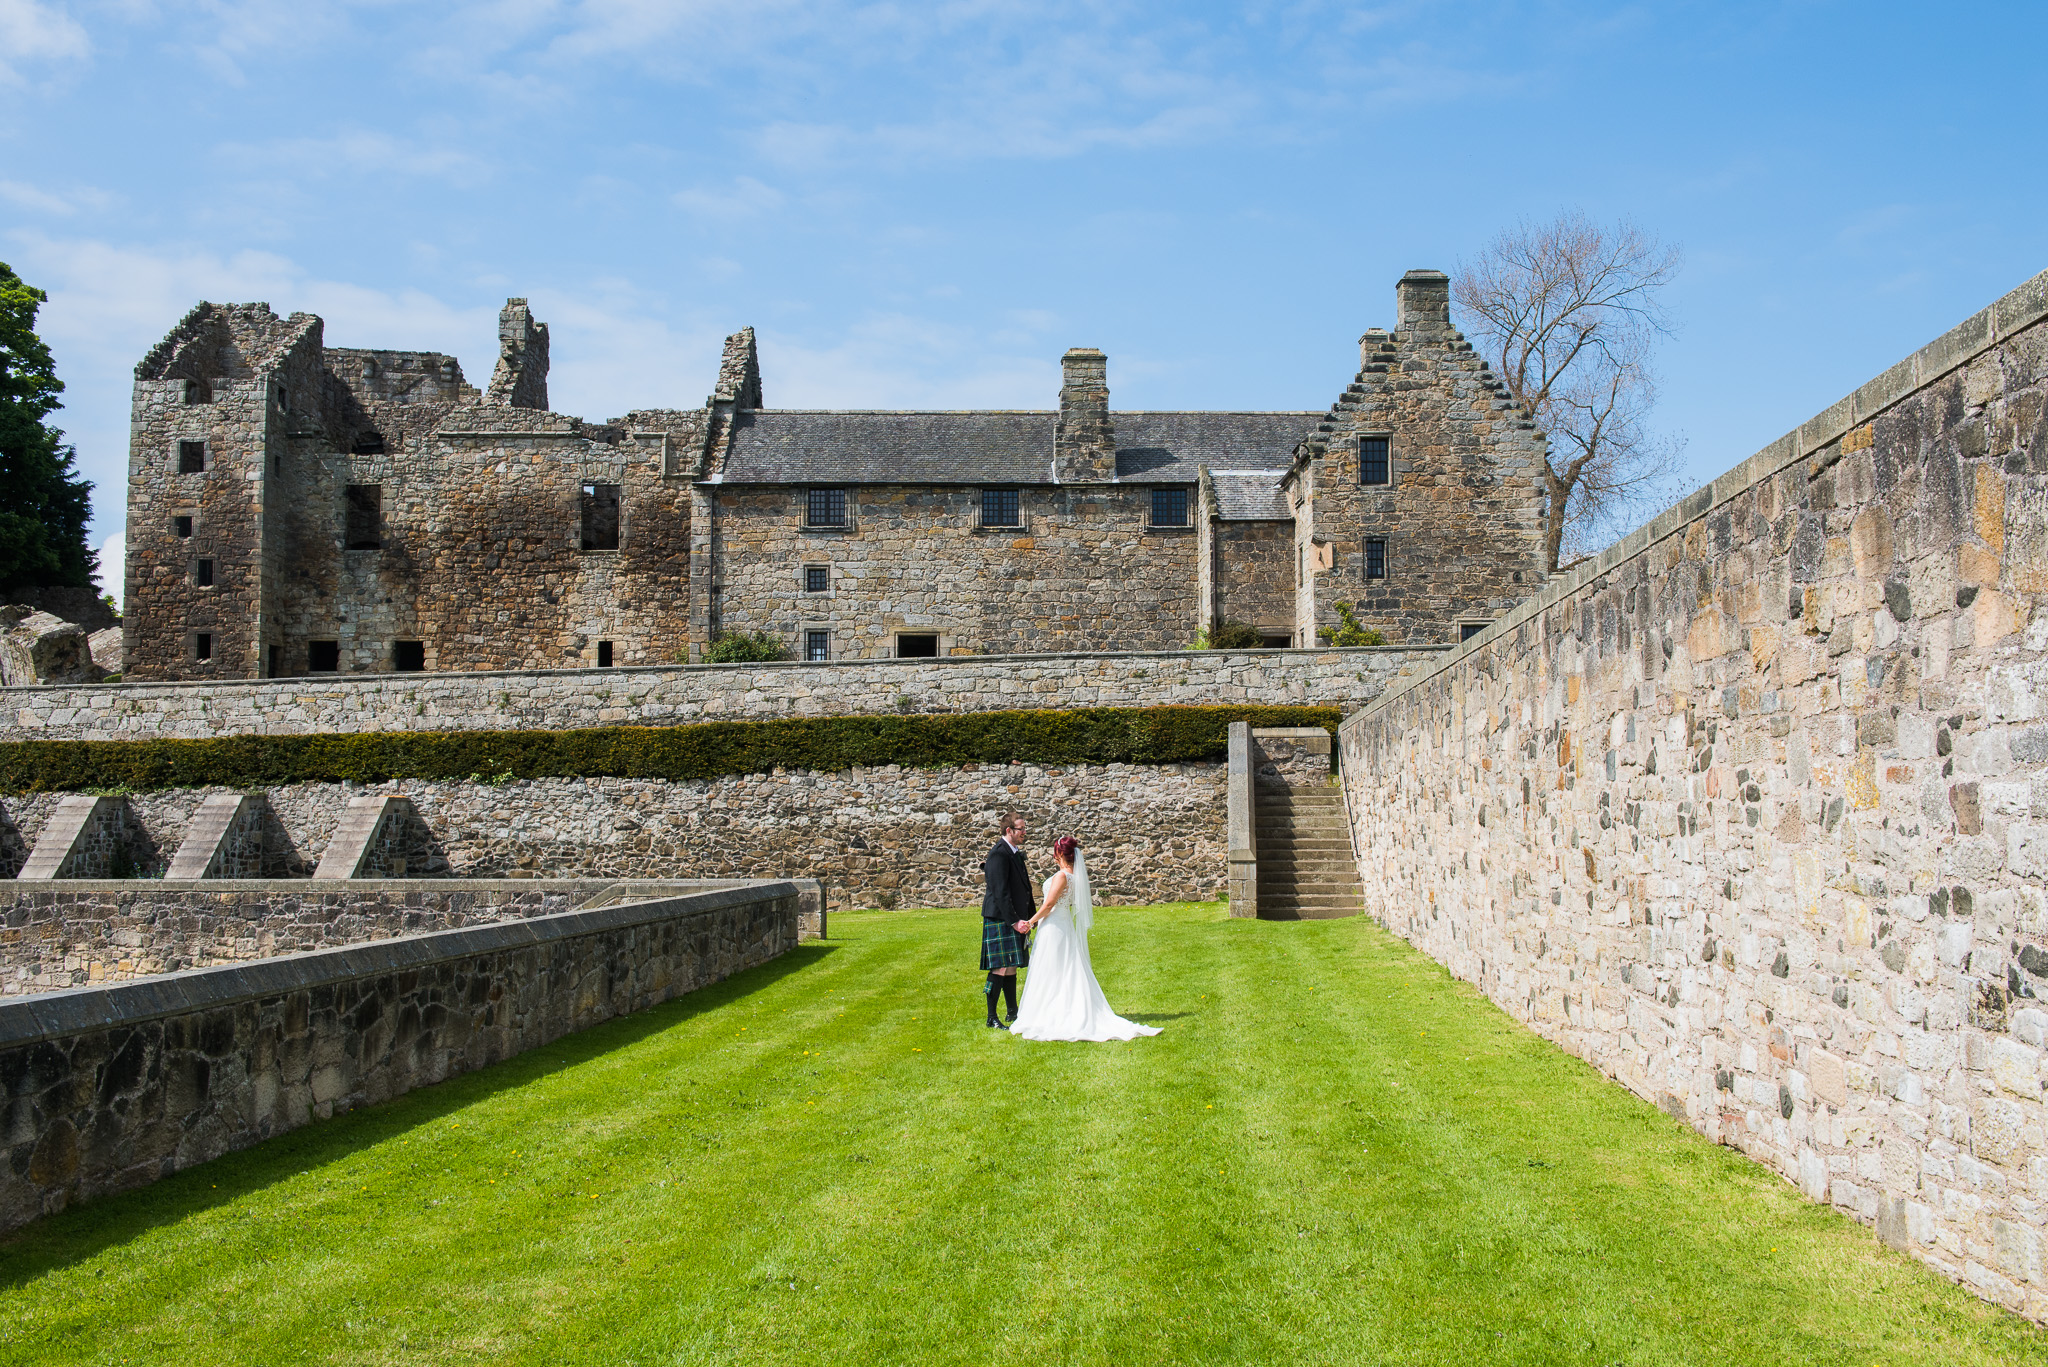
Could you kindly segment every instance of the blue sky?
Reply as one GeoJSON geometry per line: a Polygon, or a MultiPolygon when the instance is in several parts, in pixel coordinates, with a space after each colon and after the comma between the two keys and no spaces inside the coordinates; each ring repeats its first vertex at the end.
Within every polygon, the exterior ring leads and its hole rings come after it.
{"type": "Polygon", "coordinates": [[[1661,350],[1660,427],[1684,436],[1691,480],[1716,474],[2046,265],[2042,58],[2048,7],[2036,4],[1460,4],[836,3],[832,0],[329,2],[325,0],[0,0],[0,258],[52,293],[43,325],[69,389],[62,419],[98,488],[96,536],[121,529],[131,366],[197,300],[256,300],[324,316],[330,343],[447,350],[487,378],[502,299],[525,294],[553,330],[553,406],[589,417],[703,401],[725,333],[755,325],[772,406],[1050,407],[1065,347],[1103,346],[1118,408],[1323,408],[1350,378],[1362,329],[1392,323],[1392,282],[1414,265],[1453,270],[1504,225],[1574,207],[1603,220],[1626,215],[1686,251],[1685,269],[1666,297],[1681,329],[1661,350]]]}

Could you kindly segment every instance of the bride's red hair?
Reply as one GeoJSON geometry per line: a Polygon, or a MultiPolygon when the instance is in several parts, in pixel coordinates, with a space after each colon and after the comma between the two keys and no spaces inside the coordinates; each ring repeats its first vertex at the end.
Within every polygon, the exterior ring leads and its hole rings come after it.
{"type": "Polygon", "coordinates": [[[1063,836],[1054,842],[1053,849],[1057,858],[1070,865],[1074,862],[1076,854],[1080,847],[1077,840],[1071,836],[1063,836]]]}

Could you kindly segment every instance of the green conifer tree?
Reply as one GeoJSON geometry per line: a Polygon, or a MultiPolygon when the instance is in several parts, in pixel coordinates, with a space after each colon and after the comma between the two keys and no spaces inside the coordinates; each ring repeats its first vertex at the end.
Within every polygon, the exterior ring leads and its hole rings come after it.
{"type": "Polygon", "coordinates": [[[91,483],[75,473],[75,451],[62,441],[62,432],[43,422],[60,404],[57,397],[62,391],[48,348],[33,330],[38,310],[48,294],[24,283],[10,267],[0,262],[0,600],[15,589],[46,586],[91,587],[97,561],[86,540],[91,483]]]}

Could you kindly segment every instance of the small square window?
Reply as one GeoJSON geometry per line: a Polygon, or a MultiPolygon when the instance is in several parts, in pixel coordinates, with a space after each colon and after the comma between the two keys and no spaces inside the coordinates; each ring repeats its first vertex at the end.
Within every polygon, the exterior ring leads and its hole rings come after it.
{"type": "Polygon", "coordinates": [[[1365,578],[1370,579],[1383,579],[1387,577],[1386,542],[1382,539],[1367,539],[1365,543],[1365,578]]]}
{"type": "Polygon", "coordinates": [[[585,551],[602,550],[616,550],[620,548],[620,511],[622,486],[607,484],[587,483],[582,486],[581,501],[581,549],[585,551]]]}
{"type": "Polygon", "coordinates": [[[807,525],[822,527],[843,527],[846,523],[846,497],[844,489],[813,489],[808,491],[806,515],[807,525]]]}
{"type": "Polygon", "coordinates": [[[215,579],[214,571],[215,563],[212,559],[204,558],[196,560],[194,578],[197,587],[210,587],[214,585],[215,579]]]}
{"type": "Polygon", "coordinates": [[[393,642],[393,669],[398,672],[422,672],[425,668],[424,643],[419,641],[401,641],[393,642]]]}
{"type": "Polygon", "coordinates": [[[183,388],[183,401],[187,404],[203,404],[212,402],[212,391],[206,381],[195,379],[186,379],[183,388]]]}
{"type": "Polygon", "coordinates": [[[178,538],[188,539],[193,535],[194,519],[189,515],[180,515],[173,518],[174,533],[178,538]]]}
{"type": "Polygon", "coordinates": [[[936,634],[928,633],[899,634],[896,639],[896,655],[899,659],[922,658],[936,658],[938,654],[939,639],[936,634]]]}
{"type": "Polygon", "coordinates": [[[339,665],[339,647],[337,641],[312,641],[308,643],[308,672],[337,672],[339,665]]]}
{"type": "Polygon", "coordinates": [[[1389,438],[1382,436],[1360,437],[1359,450],[1361,483],[1367,485],[1386,485],[1390,483],[1389,438]]]}
{"type": "Polygon", "coordinates": [[[203,473],[206,469],[206,443],[202,440],[181,440],[178,444],[178,469],[181,474],[203,473]]]}
{"type": "Polygon", "coordinates": [[[810,661],[826,661],[830,659],[830,635],[828,630],[810,630],[805,633],[805,660],[810,661]]]}
{"type": "Polygon", "coordinates": [[[201,632],[194,635],[194,655],[197,660],[205,661],[212,659],[213,649],[213,634],[201,632]]]}
{"type": "Polygon", "coordinates": [[[1188,493],[1184,488],[1159,488],[1151,491],[1151,510],[1150,525],[1158,527],[1184,527],[1188,525],[1188,493]]]}
{"type": "Polygon", "coordinates": [[[381,548],[381,485],[351,485],[346,487],[345,524],[345,547],[349,550],[372,550],[381,548]]]}
{"type": "Polygon", "coordinates": [[[601,668],[609,668],[613,666],[614,660],[614,651],[613,642],[606,640],[602,640],[597,643],[597,665],[601,668]]]}
{"type": "Polygon", "coordinates": [[[985,527],[1016,527],[1020,525],[1019,491],[1014,489],[984,489],[982,493],[981,525],[985,527]]]}
{"type": "Polygon", "coordinates": [[[830,590],[830,571],[828,566],[818,565],[804,566],[804,591],[808,593],[824,593],[830,590]]]}
{"type": "Polygon", "coordinates": [[[1460,623],[1460,642],[1469,640],[1485,630],[1490,623],[1478,622],[1460,623]]]}

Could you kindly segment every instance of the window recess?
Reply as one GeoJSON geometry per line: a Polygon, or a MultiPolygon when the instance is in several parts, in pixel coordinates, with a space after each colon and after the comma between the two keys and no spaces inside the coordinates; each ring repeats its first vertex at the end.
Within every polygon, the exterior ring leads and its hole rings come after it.
{"type": "Polygon", "coordinates": [[[1385,579],[1388,574],[1386,543],[1384,539],[1367,539],[1364,544],[1365,558],[1364,574],[1367,580],[1385,579]]]}
{"type": "Polygon", "coordinates": [[[815,662],[829,661],[830,657],[830,635],[828,630],[808,630],[805,634],[805,660],[815,662]]]}
{"type": "Polygon", "coordinates": [[[620,516],[622,485],[585,483],[581,492],[581,549],[585,551],[616,550],[620,548],[620,516]]]}
{"type": "Polygon", "coordinates": [[[381,548],[381,485],[349,485],[345,492],[345,548],[349,550],[376,550],[381,548]]]}
{"type": "Polygon", "coordinates": [[[177,445],[178,449],[178,469],[181,474],[204,473],[207,467],[206,452],[206,442],[202,440],[180,440],[177,445]]]}

